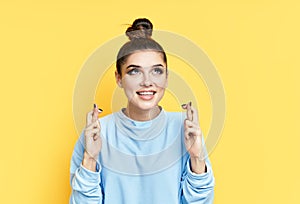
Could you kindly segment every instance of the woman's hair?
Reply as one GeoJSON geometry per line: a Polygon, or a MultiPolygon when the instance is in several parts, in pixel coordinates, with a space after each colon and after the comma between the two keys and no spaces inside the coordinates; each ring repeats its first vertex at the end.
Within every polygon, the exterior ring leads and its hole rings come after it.
{"type": "Polygon", "coordinates": [[[167,58],[165,52],[162,47],[161,45],[151,38],[153,29],[153,25],[148,19],[144,18],[140,18],[135,20],[131,26],[127,28],[126,32],[125,32],[127,37],[128,36],[130,41],[129,41],[122,46],[119,51],[117,57],[117,61],[116,65],[118,74],[122,75],[121,74],[121,65],[123,65],[131,54],[137,51],[141,51],[150,50],[155,51],[161,53],[164,61],[167,65],[167,58]]]}

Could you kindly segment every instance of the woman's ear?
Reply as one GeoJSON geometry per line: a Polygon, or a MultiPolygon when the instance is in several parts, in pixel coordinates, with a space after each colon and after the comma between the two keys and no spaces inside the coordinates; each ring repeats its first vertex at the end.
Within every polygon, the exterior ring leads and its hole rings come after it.
{"type": "Polygon", "coordinates": [[[122,86],[122,82],[120,74],[116,71],[118,70],[115,71],[115,76],[116,82],[120,88],[124,88],[122,86]]]}
{"type": "Polygon", "coordinates": [[[164,85],[164,88],[167,88],[168,86],[168,79],[169,71],[167,69],[166,74],[166,81],[164,85]]]}

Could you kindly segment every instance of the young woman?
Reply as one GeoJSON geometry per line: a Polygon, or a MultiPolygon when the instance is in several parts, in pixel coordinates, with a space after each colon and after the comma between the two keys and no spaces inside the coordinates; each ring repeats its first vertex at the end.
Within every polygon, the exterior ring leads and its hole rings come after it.
{"type": "Polygon", "coordinates": [[[190,102],[182,105],[183,113],[167,112],[158,105],[163,96],[168,80],[167,58],[163,49],[156,41],[151,38],[153,26],[149,19],[135,19],[132,25],[125,31],[130,41],[124,44],[119,51],[117,58],[115,77],[117,83],[124,91],[128,99],[127,107],[117,112],[98,119],[99,110],[96,104],[91,112],[87,113],[87,125],[76,144],[71,161],[71,181],[72,192],[69,203],[78,204],[84,203],[135,204],[164,204],[199,203],[208,204],[213,202],[214,190],[214,179],[210,162],[205,155],[204,142],[199,124],[197,112],[190,102]]]}

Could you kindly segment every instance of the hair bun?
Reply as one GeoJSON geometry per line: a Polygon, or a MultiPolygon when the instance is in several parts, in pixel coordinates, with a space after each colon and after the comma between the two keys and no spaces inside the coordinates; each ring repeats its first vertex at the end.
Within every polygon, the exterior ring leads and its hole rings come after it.
{"type": "Polygon", "coordinates": [[[151,38],[152,35],[153,25],[148,19],[144,18],[138,18],[140,19],[136,19],[131,26],[127,28],[126,33],[130,40],[142,38],[151,38]]]}

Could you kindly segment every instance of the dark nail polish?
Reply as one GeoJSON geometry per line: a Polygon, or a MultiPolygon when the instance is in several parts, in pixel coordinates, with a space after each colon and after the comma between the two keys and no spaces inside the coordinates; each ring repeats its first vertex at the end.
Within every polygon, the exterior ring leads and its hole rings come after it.
{"type": "Polygon", "coordinates": [[[94,104],[94,108],[96,108],[96,104],[94,104]]]}
{"type": "Polygon", "coordinates": [[[190,100],[189,105],[192,106],[192,102],[190,100]]]}
{"type": "Polygon", "coordinates": [[[101,112],[103,112],[103,110],[99,108],[98,109],[99,114],[101,112]]]}
{"type": "Polygon", "coordinates": [[[184,108],[186,107],[186,104],[182,104],[181,107],[184,108]]]}

